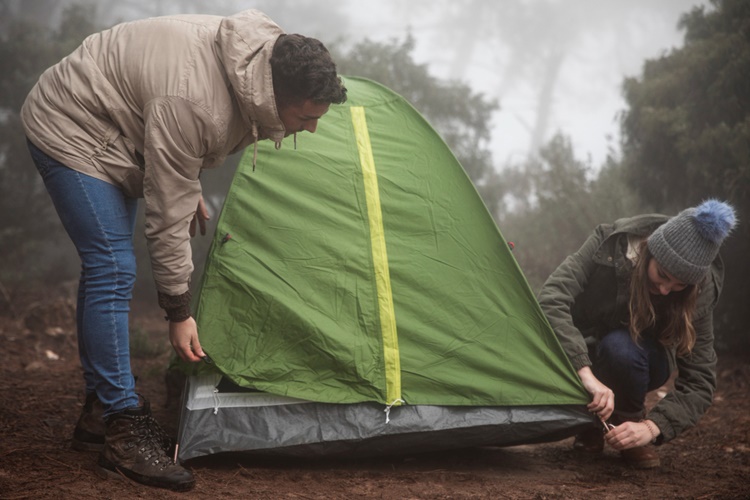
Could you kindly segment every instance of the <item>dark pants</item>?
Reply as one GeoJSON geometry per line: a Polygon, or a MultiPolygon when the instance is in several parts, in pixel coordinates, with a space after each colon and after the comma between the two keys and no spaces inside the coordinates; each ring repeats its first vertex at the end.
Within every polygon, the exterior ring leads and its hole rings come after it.
{"type": "Polygon", "coordinates": [[[600,341],[593,359],[592,371],[599,380],[613,391],[615,396],[615,411],[613,416],[616,421],[640,420],[644,415],[645,397],[647,392],[662,386],[669,378],[669,363],[665,348],[657,340],[647,337],[641,338],[638,345],[634,343],[628,331],[624,329],[612,331],[600,341]]]}

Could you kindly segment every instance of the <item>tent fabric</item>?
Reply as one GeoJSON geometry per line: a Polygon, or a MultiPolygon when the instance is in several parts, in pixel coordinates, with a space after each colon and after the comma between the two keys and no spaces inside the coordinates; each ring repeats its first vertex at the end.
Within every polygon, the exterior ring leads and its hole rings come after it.
{"type": "Polygon", "coordinates": [[[554,441],[564,438],[591,426],[591,418],[583,406],[527,406],[509,407],[405,405],[391,408],[389,420],[385,418],[383,405],[375,403],[338,404],[311,402],[259,392],[215,391],[221,384],[221,374],[189,377],[186,402],[182,417],[179,460],[187,460],[218,453],[234,453],[306,457],[325,456],[353,456],[360,457],[415,453],[476,446],[504,446],[554,441]]]}
{"type": "Polygon", "coordinates": [[[385,87],[364,79],[347,77],[348,103],[334,106],[320,122],[316,133],[298,135],[296,150],[287,143],[278,151],[270,144],[259,143],[256,172],[252,168],[252,151],[243,156],[225,202],[204,272],[195,308],[202,346],[215,364],[198,368],[197,373],[219,372],[240,386],[317,403],[376,403],[383,405],[496,406],[583,405],[589,399],[558,342],[503,237],[467,175],[440,137],[408,102],[385,87]]]}

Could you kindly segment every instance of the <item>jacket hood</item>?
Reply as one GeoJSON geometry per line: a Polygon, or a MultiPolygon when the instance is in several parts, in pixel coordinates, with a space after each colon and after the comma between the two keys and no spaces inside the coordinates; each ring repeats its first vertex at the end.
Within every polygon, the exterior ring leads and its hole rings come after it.
{"type": "Polygon", "coordinates": [[[658,227],[668,220],[670,217],[659,214],[646,214],[627,218],[622,218],[617,220],[611,224],[603,224],[597,227],[597,231],[600,237],[597,249],[592,258],[597,264],[609,266],[614,265],[612,258],[613,249],[620,236],[624,234],[633,235],[640,237],[645,237],[649,235],[658,227]]]}
{"type": "Polygon", "coordinates": [[[670,216],[659,214],[645,214],[627,218],[619,219],[614,222],[612,234],[619,234],[624,233],[633,234],[639,236],[648,236],[657,228],[669,220],[670,216]]]}
{"type": "Polygon", "coordinates": [[[256,140],[267,138],[279,143],[284,138],[285,130],[276,108],[270,62],[274,45],[279,36],[284,33],[282,29],[263,13],[256,10],[248,10],[222,19],[216,38],[219,55],[244,117],[253,131],[256,140]]]}

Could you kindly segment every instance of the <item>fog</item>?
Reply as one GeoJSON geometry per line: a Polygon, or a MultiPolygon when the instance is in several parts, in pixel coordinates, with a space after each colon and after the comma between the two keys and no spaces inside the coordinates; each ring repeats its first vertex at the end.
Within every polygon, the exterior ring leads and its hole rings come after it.
{"type": "Polygon", "coordinates": [[[621,84],[625,76],[638,76],[646,59],[657,57],[682,44],[682,34],[677,27],[680,15],[705,1],[627,1],[603,2],[584,0],[529,0],[517,2],[480,0],[476,1],[442,2],[413,1],[396,7],[393,2],[350,2],[348,8],[353,32],[375,39],[401,38],[410,32],[416,39],[415,56],[438,77],[464,80],[477,91],[498,100],[500,107],[493,120],[492,150],[496,165],[522,160],[558,131],[571,137],[577,156],[591,158],[593,167],[602,164],[611,148],[617,149],[619,137],[617,115],[625,106],[621,93],[621,84]],[[544,84],[552,85],[549,107],[543,103],[544,84]]]}
{"type": "MultiPolygon", "coordinates": [[[[620,90],[624,77],[639,75],[645,59],[654,58],[682,45],[683,33],[678,30],[679,17],[693,7],[708,4],[697,0],[619,0],[604,2],[593,0],[461,0],[413,0],[407,3],[392,0],[345,2],[343,10],[337,11],[342,2],[319,2],[322,15],[328,10],[345,16],[343,35],[354,41],[360,38],[384,41],[414,36],[416,62],[427,64],[432,74],[440,78],[461,80],[479,92],[498,101],[500,106],[493,119],[491,147],[496,167],[522,161],[558,132],[570,136],[578,158],[589,158],[594,169],[603,163],[610,152],[617,153],[619,144],[618,114],[626,106],[620,90]]],[[[290,22],[284,29],[301,32],[314,27],[290,22]]],[[[318,32],[324,40],[329,34],[318,32]]]]}
{"type": "MultiPolygon", "coordinates": [[[[414,37],[414,59],[427,66],[434,77],[461,81],[500,104],[493,117],[490,147],[495,168],[523,161],[559,131],[570,137],[577,158],[588,159],[592,167],[599,167],[610,153],[617,154],[619,146],[618,113],[625,108],[620,85],[626,76],[639,76],[645,59],[654,58],[682,45],[682,34],[677,27],[680,16],[695,6],[708,4],[697,0],[618,0],[606,2],[595,0],[412,0],[342,1],[330,0],[271,0],[252,2],[232,0],[203,1],[199,0],[126,0],[93,2],[91,7],[103,25],[144,17],[178,13],[205,13],[227,15],[250,7],[264,10],[287,31],[318,37],[326,43],[352,44],[363,39],[386,42],[414,37]]],[[[25,11],[26,16],[46,17],[52,24],[65,6],[79,1],[5,0],[5,14],[25,11]]]]}

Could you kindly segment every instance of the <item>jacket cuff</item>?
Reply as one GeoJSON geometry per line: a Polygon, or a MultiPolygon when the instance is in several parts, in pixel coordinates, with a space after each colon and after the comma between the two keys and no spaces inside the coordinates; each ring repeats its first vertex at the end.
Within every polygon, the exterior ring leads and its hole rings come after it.
{"type": "Polygon", "coordinates": [[[646,419],[650,420],[656,424],[661,432],[657,438],[655,443],[657,446],[676,438],[676,433],[670,423],[662,413],[651,412],[646,415],[646,419]]]}
{"type": "Polygon", "coordinates": [[[191,311],[190,307],[191,297],[191,292],[188,291],[180,295],[173,296],[158,292],[158,302],[160,307],[165,310],[166,314],[165,319],[171,322],[181,322],[186,320],[191,317],[191,311]]]}
{"type": "Polygon", "coordinates": [[[588,354],[584,353],[575,356],[570,359],[571,363],[576,371],[577,372],[582,368],[586,366],[591,366],[592,363],[588,354]]]}

